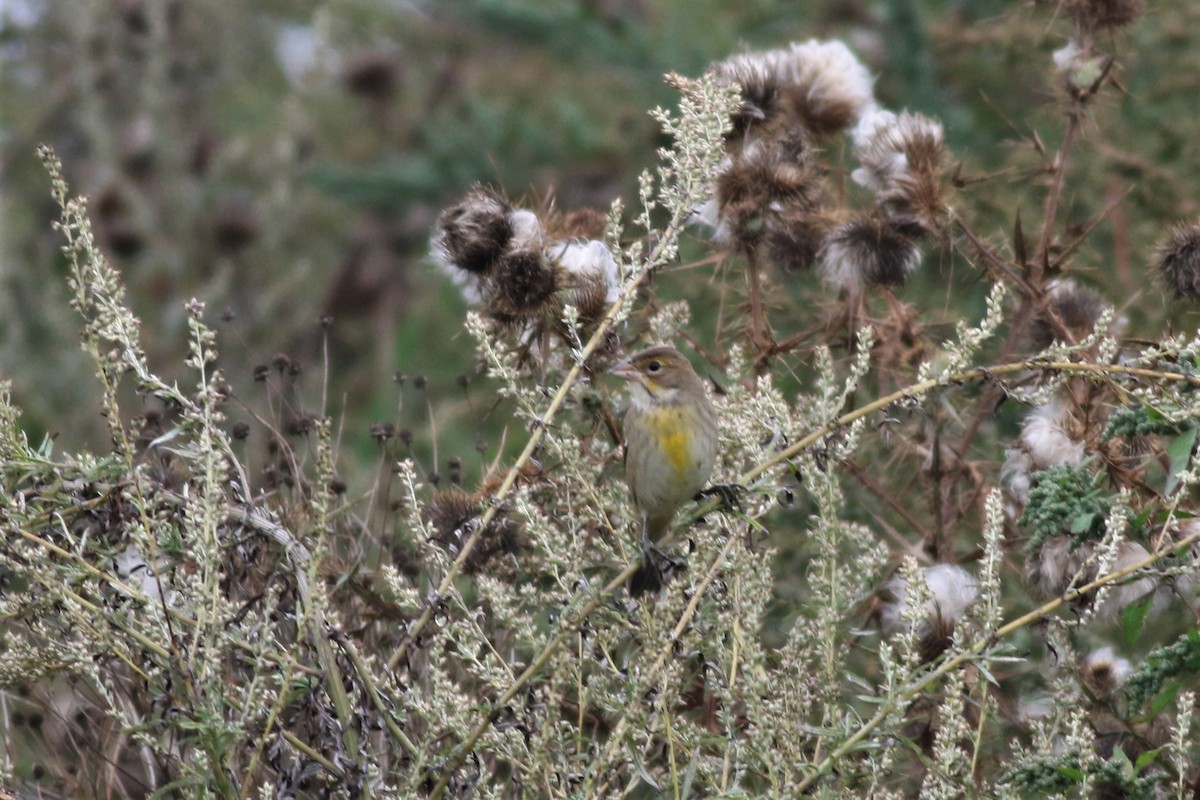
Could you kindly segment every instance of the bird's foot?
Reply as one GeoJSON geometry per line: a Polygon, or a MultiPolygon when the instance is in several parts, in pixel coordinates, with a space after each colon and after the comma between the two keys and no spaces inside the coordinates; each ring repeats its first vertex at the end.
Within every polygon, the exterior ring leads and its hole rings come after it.
{"type": "Polygon", "coordinates": [[[685,557],[672,555],[648,541],[644,541],[642,564],[629,580],[628,588],[631,595],[635,597],[646,593],[659,591],[678,573],[686,571],[688,563],[685,557]]]}
{"type": "Polygon", "coordinates": [[[710,497],[717,497],[722,501],[717,510],[732,510],[743,511],[740,497],[748,491],[745,486],[738,484],[717,484],[702,490],[695,497],[695,501],[702,501],[710,497]]]}

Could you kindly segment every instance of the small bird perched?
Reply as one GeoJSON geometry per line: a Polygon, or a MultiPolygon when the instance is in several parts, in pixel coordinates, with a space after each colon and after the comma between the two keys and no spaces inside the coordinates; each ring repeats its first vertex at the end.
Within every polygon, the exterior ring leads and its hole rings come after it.
{"type": "Polygon", "coordinates": [[[717,414],[703,383],[687,359],[671,346],[655,346],[637,353],[615,366],[610,372],[631,383],[632,400],[624,419],[626,481],[643,522],[643,543],[649,563],[631,581],[631,592],[637,593],[661,586],[661,572],[653,557],[663,557],[652,544],[667,532],[678,509],[700,492],[708,480],[717,454],[718,438],[717,414]]]}

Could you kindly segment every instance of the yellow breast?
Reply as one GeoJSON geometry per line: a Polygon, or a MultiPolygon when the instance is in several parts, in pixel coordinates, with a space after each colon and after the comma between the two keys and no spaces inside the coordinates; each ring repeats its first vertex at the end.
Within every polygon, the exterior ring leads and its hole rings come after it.
{"type": "Polygon", "coordinates": [[[692,458],[691,447],[691,430],[685,422],[683,410],[677,408],[657,409],[654,413],[653,427],[657,428],[656,434],[659,446],[676,472],[682,472],[689,467],[692,458]]]}

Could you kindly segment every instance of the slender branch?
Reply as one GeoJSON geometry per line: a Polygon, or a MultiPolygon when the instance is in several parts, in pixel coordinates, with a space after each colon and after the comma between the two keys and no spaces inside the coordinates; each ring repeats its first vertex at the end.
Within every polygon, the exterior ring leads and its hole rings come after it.
{"type": "MultiPolygon", "coordinates": [[[[847,413],[807,434],[785,449],[759,463],[739,476],[737,483],[747,484],[757,479],[773,468],[795,457],[829,434],[875,412],[901,401],[916,399],[933,390],[955,384],[992,379],[998,376],[1028,371],[1059,372],[1106,375],[1124,375],[1162,381],[1184,382],[1200,387],[1200,376],[1115,364],[1100,364],[1064,361],[1048,361],[1034,358],[1026,360],[988,367],[977,367],[916,383],[878,399],[847,413]]],[[[716,508],[720,501],[715,499],[703,504],[694,515],[699,516],[716,508]]]]}

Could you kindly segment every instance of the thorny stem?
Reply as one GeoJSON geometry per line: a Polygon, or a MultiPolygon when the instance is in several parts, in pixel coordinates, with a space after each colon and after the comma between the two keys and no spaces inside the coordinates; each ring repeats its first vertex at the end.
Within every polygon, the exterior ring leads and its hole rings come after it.
{"type": "Polygon", "coordinates": [[[806,791],[841,758],[853,750],[904,703],[913,698],[951,672],[979,656],[997,641],[1022,628],[1047,616],[1066,604],[1074,601],[1101,587],[1120,580],[1200,540],[1200,531],[1153,553],[1133,564],[1100,577],[1081,587],[1069,590],[1060,596],[998,628],[990,637],[980,639],[970,648],[943,662],[936,668],[882,704],[878,712],[816,765],[815,769],[795,787],[798,794],[806,791]]]}
{"type": "Polygon", "coordinates": [[[760,373],[766,369],[768,360],[774,351],[774,341],[769,332],[769,325],[766,319],[763,294],[761,271],[756,248],[750,247],[745,249],[745,272],[749,302],[748,338],[756,354],[755,360],[756,372],[760,373]]]}
{"type": "Polygon", "coordinates": [[[1067,168],[1071,152],[1078,135],[1082,110],[1081,103],[1077,100],[1072,103],[1067,115],[1067,124],[1062,143],[1053,163],[1054,179],[1045,201],[1043,219],[1043,226],[1038,251],[1031,265],[1031,277],[1035,285],[1041,285],[1045,269],[1049,264],[1049,250],[1053,237],[1057,213],[1065,184],[1067,168]]]}

